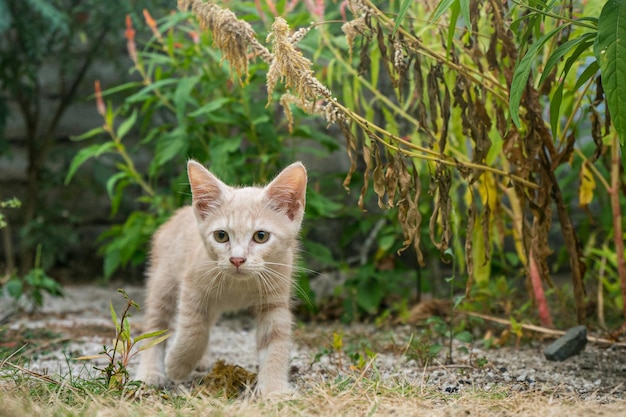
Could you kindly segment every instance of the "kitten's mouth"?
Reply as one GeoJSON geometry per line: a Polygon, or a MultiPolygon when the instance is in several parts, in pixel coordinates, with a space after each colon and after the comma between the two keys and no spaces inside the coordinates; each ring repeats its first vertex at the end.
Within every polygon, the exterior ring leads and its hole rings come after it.
{"type": "Polygon", "coordinates": [[[235,275],[233,276],[244,278],[249,276],[251,274],[250,273],[247,269],[234,267],[230,269],[231,274],[235,275]]]}

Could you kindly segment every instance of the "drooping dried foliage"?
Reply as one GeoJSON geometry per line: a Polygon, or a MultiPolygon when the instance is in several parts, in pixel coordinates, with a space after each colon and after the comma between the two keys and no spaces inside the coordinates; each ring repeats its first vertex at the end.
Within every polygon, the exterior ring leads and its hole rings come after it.
{"type": "MultiPolygon", "coordinates": [[[[556,208],[561,233],[569,254],[579,321],[585,321],[583,277],[584,272],[579,245],[554,171],[559,165],[569,160],[573,150],[573,135],[555,138],[544,120],[542,101],[555,82],[555,76],[547,77],[540,92],[529,79],[520,103],[520,129],[510,123],[509,96],[516,63],[521,53],[520,43],[511,29],[513,16],[506,1],[469,1],[470,28],[455,25],[439,26],[417,18],[401,18],[396,14],[385,14],[370,0],[347,0],[352,17],[341,25],[349,50],[339,53],[332,44],[327,44],[347,78],[333,87],[342,88],[341,101],[315,76],[313,64],[296,46],[311,28],[303,28],[293,33],[283,18],[277,16],[267,41],[271,43],[271,53],[265,53],[246,25],[229,12],[201,0],[180,0],[179,5],[184,9],[191,8],[203,24],[214,32],[216,45],[239,74],[246,71],[245,59],[259,57],[269,64],[267,83],[270,98],[279,81],[284,82],[285,92],[281,101],[287,115],[291,117],[290,105],[295,104],[306,112],[318,114],[330,124],[337,125],[345,137],[352,166],[345,180],[347,185],[356,169],[362,169],[364,181],[359,205],[364,206],[365,193],[371,182],[381,208],[397,207],[405,238],[404,249],[413,246],[420,264],[424,262],[420,242],[420,230],[427,226],[433,244],[443,253],[453,244],[453,210],[463,210],[466,241],[464,247],[469,291],[473,278],[484,279],[493,246],[502,247],[506,238],[512,241],[524,266],[529,270],[531,262],[536,263],[542,279],[549,282],[548,256],[551,252],[547,236],[552,230],[552,209],[556,208]],[[423,219],[420,204],[428,205],[429,219],[423,219]],[[421,184],[425,177],[430,179],[427,185],[421,184]]],[[[413,6],[429,16],[437,5],[424,2],[413,6]]],[[[569,31],[564,31],[558,39],[559,45],[567,41],[569,31]]],[[[599,125],[600,116],[593,110],[594,126],[599,125]]]]}

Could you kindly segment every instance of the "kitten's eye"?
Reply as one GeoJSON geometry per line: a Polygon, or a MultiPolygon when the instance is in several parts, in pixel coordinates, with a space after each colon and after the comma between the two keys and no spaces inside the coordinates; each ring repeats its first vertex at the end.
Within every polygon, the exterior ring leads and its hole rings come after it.
{"type": "Polygon", "coordinates": [[[253,236],[253,240],[257,243],[266,243],[270,236],[270,233],[265,231],[256,231],[253,236]]]}
{"type": "Polygon", "coordinates": [[[228,241],[229,239],[227,232],[223,231],[224,230],[214,231],[214,236],[215,240],[219,243],[224,243],[228,241]]]}

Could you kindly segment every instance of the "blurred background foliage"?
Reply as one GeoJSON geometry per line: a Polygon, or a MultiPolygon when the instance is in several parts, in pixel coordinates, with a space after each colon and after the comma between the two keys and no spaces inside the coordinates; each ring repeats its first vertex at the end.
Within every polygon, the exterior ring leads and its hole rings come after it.
{"type": "MultiPolygon", "coordinates": [[[[310,270],[298,276],[303,317],[358,319],[385,316],[405,320],[422,292],[444,297],[466,294],[465,308],[525,320],[555,320],[558,327],[588,319],[609,328],[622,318],[623,305],[618,268],[620,260],[614,219],[624,202],[623,172],[615,175],[616,134],[611,130],[593,48],[603,1],[505,4],[462,0],[434,2],[392,1],[377,5],[367,1],[342,2],[271,0],[216,2],[253,27],[258,42],[264,43],[276,17],[283,16],[293,30],[307,28],[293,45],[312,61],[313,75],[333,92],[344,118],[336,124],[293,106],[294,122],[292,131],[280,100],[289,89],[280,85],[268,96],[266,84],[269,65],[249,51],[248,73],[238,75],[214,44],[215,32],[201,28],[193,13],[174,11],[171,2],[126,2],[106,7],[82,1],[65,7],[59,2],[29,0],[18,4],[42,22],[40,41],[66,33],[68,45],[81,44],[87,58],[91,49],[114,60],[124,46],[131,71],[128,80],[109,83],[80,79],[94,86],[90,102],[101,116],[101,125],[72,138],[80,149],[65,167],[66,177],[55,182],[81,188],[96,186],[111,199],[111,225],[98,239],[105,279],[137,274],[145,263],[150,235],[178,207],[190,201],[184,165],[188,157],[201,161],[228,183],[264,183],[293,159],[307,160],[311,176],[303,234],[303,266],[310,270]],[[86,25],[82,32],[70,28],[79,9],[102,25],[86,25]],[[104,38],[109,49],[100,47],[98,34],[106,30],[112,34],[104,38]]],[[[55,233],[55,220],[47,216],[36,235],[37,215],[29,215],[29,198],[41,201],[46,187],[28,182],[34,195],[24,199],[19,260],[55,233]]],[[[33,146],[43,163],[55,141],[54,126],[33,133],[33,146]]],[[[18,100],[24,78],[5,71],[2,87],[4,102],[18,100]]],[[[59,255],[70,236],[62,231],[54,244],[43,243],[43,251],[59,255]]],[[[5,38],[22,30],[13,18],[0,20],[0,32],[5,38]]],[[[25,46],[23,54],[63,53],[72,49],[25,46]]],[[[32,66],[29,85],[34,85],[40,67],[32,66]]],[[[69,67],[76,62],[69,57],[60,59],[69,67]]],[[[332,107],[330,100],[320,96],[319,103],[332,107]]],[[[2,7],[18,7],[6,0],[2,7]]]]}

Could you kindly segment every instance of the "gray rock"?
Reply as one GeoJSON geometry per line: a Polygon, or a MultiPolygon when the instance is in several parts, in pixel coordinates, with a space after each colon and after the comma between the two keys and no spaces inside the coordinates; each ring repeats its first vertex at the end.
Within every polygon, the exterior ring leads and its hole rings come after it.
{"type": "Polygon", "coordinates": [[[548,346],[544,351],[546,359],[554,361],[562,361],[570,357],[579,353],[584,349],[587,342],[587,330],[585,326],[581,325],[570,329],[561,337],[548,346]]]}

